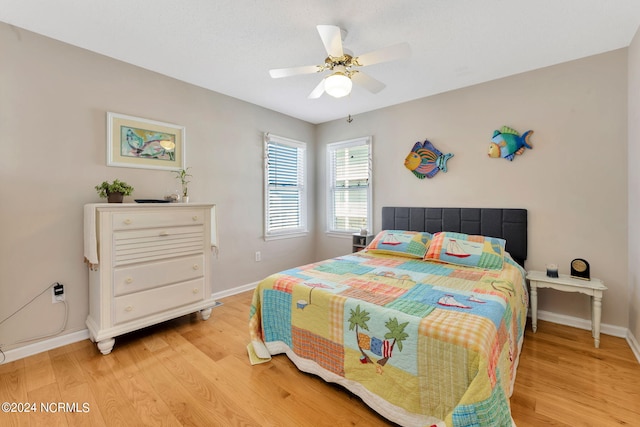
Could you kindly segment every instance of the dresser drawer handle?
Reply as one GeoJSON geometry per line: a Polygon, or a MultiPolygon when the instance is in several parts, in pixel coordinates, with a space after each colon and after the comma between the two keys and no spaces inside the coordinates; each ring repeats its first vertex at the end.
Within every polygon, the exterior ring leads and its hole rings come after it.
{"type": "Polygon", "coordinates": [[[193,221],[197,221],[198,219],[198,217],[199,216],[195,215],[192,217],[193,221]]]}
{"type": "Polygon", "coordinates": [[[199,266],[198,264],[194,264],[193,266],[193,270],[199,270],[199,266]]]}
{"type": "Polygon", "coordinates": [[[131,306],[126,306],[125,309],[126,312],[130,312],[133,311],[133,307],[131,306]]]}
{"type": "Polygon", "coordinates": [[[193,288],[193,294],[197,294],[199,291],[199,289],[197,288],[193,288]]]}
{"type": "Polygon", "coordinates": [[[169,232],[167,231],[163,231],[158,234],[161,236],[169,236],[169,232]]]}
{"type": "Polygon", "coordinates": [[[131,284],[133,281],[134,280],[130,277],[128,277],[125,282],[128,284],[131,284]]]}
{"type": "Polygon", "coordinates": [[[131,219],[126,219],[122,222],[124,222],[124,224],[129,225],[133,222],[132,221],[131,219]]]}

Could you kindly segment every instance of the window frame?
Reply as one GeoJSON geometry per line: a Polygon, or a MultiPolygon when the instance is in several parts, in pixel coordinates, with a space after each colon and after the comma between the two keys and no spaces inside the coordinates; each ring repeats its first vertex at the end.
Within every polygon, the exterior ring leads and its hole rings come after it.
{"type": "Polygon", "coordinates": [[[370,231],[372,227],[373,186],[372,149],[372,136],[359,137],[359,138],[331,143],[327,144],[326,149],[326,182],[327,188],[326,195],[326,234],[330,236],[344,237],[360,231],[360,228],[354,229],[340,230],[335,228],[334,206],[335,178],[334,154],[337,150],[365,145],[368,146],[368,164],[367,169],[368,173],[367,192],[367,202],[366,225],[361,228],[365,228],[370,231]]]}
{"type": "Polygon", "coordinates": [[[308,194],[307,175],[308,168],[307,143],[276,135],[265,133],[263,138],[264,160],[263,174],[264,186],[264,212],[263,237],[265,241],[269,240],[291,238],[304,236],[308,234],[307,207],[308,194]],[[299,190],[299,227],[277,230],[269,229],[271,215],[270,208],[269,157],[269,144],[275,144],[297,149],[301,150],[301,168],[298,172],[300,182],[297,187],[299,190]]]}

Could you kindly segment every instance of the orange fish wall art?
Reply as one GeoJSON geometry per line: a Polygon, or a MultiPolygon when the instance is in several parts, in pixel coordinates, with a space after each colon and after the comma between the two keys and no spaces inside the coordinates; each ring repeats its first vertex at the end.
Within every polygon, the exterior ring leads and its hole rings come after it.
{"type": "Polygon", "coordinates": [[[423,142],[416,142],[411,151],[404,161],[404,165],[408,169],[419,179],[430,178],[434,176],[441,170],[446,173],[447,171],[447,161],[454,156],[452,153],[444,154],[434,147],[432,143],[427,140],[423,142]]]}

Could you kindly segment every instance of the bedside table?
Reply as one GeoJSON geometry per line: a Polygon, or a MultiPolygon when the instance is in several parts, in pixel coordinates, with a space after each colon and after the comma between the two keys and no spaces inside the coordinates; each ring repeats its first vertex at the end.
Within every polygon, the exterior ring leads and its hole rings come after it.
{"type": "Polygon", "coordinates": [[[590,296],[592,307],[591,319],[592,335],[594,339],[595,347],[599,349],[600,337],[600,332],[601,312],[603,291],[608,289],[601,280],[594,278],[590,280],[585,280],[573,278],[568,275],[560,274],[558,278],[548,277],[545,272],[537,271],[528,271],[526,278],[530,281],[531,295],[532,330],[535,333],[537,329],[537,288],[549,288],[567,292],[576,292],[585,294],[590,296]]]}
{"type": "Polygon", "coordinates": [[[372,241],[375,236],[372,234],[362,235],[358,233],[354,233],[352,236],[352,252],[357,252],[363,249],[372,241]]]}

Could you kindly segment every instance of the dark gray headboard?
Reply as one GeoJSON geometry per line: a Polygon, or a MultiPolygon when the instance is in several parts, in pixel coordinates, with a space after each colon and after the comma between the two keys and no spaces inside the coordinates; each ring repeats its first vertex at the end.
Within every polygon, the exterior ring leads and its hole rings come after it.
{"type": "Polygon", "coordinates": [[[395,230],[426,231],[432,233],[443,231],[450,231],[501,238],[506,240],[506,249],[515,261],[524,267],[524,263],[527,257],[527,209],[474,208],[382,207],[382,230],[395,230]]]}

